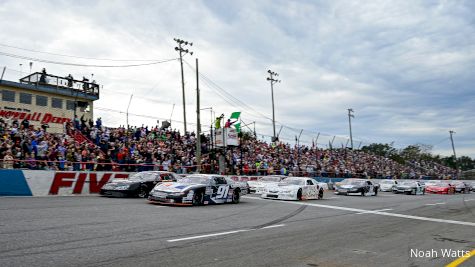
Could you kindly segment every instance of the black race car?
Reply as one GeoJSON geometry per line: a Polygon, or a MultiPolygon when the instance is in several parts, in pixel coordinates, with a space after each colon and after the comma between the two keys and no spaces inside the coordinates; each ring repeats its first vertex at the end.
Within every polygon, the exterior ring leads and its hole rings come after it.
{"type": "Polygon", "coordinates": [[[342,181],[338,183],[336,183],[335,194],[342,194],[346,195],[355,194],[363,196],[368,195],[372,195],[376,196],[379,190],[379,185],[375,184],[371,181],[366,179],[360,179],[348,178],[350,179],[345,179],[342,181]]]}
{"type": "Polygon", "coordinates": [[[164,182],[170,182],[177,181],[178,176],[174,173],[161,171],[148,171],[144,172],[140,172],[133,175],[127,179],[114,179],[110,181],[103,186],[100,191],[100,195],[106,196],[123,197],[139,197],[144,198],[148,196],[150,191],[158,184],[164,182]]]}
{"type": "Polygon", "coordinates": [[[157,185],[150,193],[148,198],[151,202],[155,203],[179,205],[196,205],[226,203],[232,203],[237,204],[240,200],[240,196],[246,189],[241,189],[240,185],[231,180],[219,175],[192,174],[181,179],[177,182],[168,182],[157,185]]]}

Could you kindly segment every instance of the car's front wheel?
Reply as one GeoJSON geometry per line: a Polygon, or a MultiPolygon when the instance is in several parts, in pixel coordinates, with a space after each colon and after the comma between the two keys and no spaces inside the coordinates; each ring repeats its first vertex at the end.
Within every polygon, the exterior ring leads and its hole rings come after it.
{"type": "Polygon", "coordinates": [[[298,201],[302,200],[302,191],[300,188],[297,193],[297,200],[300,200],[298,201]]]}

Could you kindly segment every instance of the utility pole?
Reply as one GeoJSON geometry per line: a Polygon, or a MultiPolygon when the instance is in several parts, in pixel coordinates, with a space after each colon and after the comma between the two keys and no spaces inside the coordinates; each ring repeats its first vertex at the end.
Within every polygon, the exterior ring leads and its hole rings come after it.
{"type": "Polygon", "coordinates": [[[351,113],[354,113],[353,109],[351,108],[349,109],[348,110],[349,126],[350,133],[351,149],[353,150],[354,146],[353,148],[352,130],[351,123],[351,118],[354,118],[354,115],[351,113]]]}
{"type": "Polygon", "coordinates": [[[451,130],[449,131],[451,142],[452,148],[453,150],[453,154],[454,156],[455,166],[458,173],[458,167],[456,153],[454,145],[453,136],[454,133],[457,133],[451,130]]]}
{"type": "Polygon", "coordinates": [[[201,171],[201,139],[200,134],[201,130],[200,119],[200,102],[199,81],[198,60],[198,58],[196,58],[196,82],[197,88],[196,86],[197,96],[197,106],[196,110],[197,116],[197,122],[196,151],[197,170],[199,174],[201,171]]]}
{"type": "Polygon", "coordinates": [[[271,77],[267,77],[267,80],[270,81],[271,87],[272,106],[272,113],[273,129],[273,133],[272,142],[278,141],[277,140],[275,126],[275,117],[274,100],[273,87],[274,83],[279,83],[282,81],[280,80],[274,79],[274,77],[278,77],[280,75],[270,70],[268,70],[269,76],[271,77]]]}
{"type": "Polygon", "coordinates": [[[127,131],[128,133],[129,125],[129,118],[128,120],[129,116],[129,113],[128,113],[130,105],[132,100],[133,95],[132,93],[127,107],[126,113],[126,117],[127,131]]]}
{"type": "Polygon", "coordinates": [[[188,42],[180,39],[174,38],[174,41],[176,41],[178,45],[174,50],[179,51],[181,69],[182,87],[183,108],[184,126],[184,133],[185,135],[187,131],[186,116],[186,111],[185,90],[184,77],[183,64],[183,56],[187,54],[189,52],[191,56],[194,53],[188,50],[189,49],[185,49],[182,47],[189,44],[191,47],[193,44],[192,42],[188,42]]]}
{"type": "Polygon", "coordinates": [[[300,132],[300,133],[297,140],[297,149],[298,155],[296,156],[298,156],[297,161],[298,173],[299,171],[298,176],[300,173],[300,145],[299,143],[301,135],[303,131],[303,128],[300,132]]]}

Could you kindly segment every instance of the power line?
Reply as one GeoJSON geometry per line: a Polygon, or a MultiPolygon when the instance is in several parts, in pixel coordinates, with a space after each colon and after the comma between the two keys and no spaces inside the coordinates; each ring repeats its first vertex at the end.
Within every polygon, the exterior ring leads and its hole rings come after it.
{"type": "MultiPolygon", "coordinates": [[[[158,119],[163,121],[167,121],[170,119],[166,118],[165,118],[153,116],[141,114],[129,113],[129,115],[133,116],[146,118],[153,119],[158,119]]],[[[94,109],[111,112],[123,114],[126,114],[126,112],[119,110],[107,108],[99,107],[94,107],[94,109]]],[[[183,121],[175,120],[172,121],[176,122],[183,123],[183,121]]],[[[195,123],[188,123],[196,126],[197,124],[195,123]]]]}
{"type": "Polygon", "coordinates": [[[154,65],[168,62],[173,61],[178,59],[176,58],[170,59],[166,59],[158,61],[153,62],[136,64],[118,65],[102,65],[88,64],[84,64],[65,62],[56,61],[40,59],[36,58],[19,55],[2,52],[0,50],[0,55],[27,60],[38,62],[54,64],[61,65],[75,66],[86,67],[94,67],[111,68],[132,67],[145,66],[150,65],[154,65]]]}
{"type": "Polygon", "coordinates": [[[26,51],[38,53],[53,55],[58,56],[74,58],[83,59],[93,60],[108,61],[123,61],[121,62],[128,61],[137,61],[135,62],[142,61],[158,61],[160,60],[150,59],[116,59],[100,58],[86,57],[69,55],[56,53],[42,51],[24,48],[10,45],[6,44],[0,43],[0,46],[12,48],[21,50],[26,51]]]}

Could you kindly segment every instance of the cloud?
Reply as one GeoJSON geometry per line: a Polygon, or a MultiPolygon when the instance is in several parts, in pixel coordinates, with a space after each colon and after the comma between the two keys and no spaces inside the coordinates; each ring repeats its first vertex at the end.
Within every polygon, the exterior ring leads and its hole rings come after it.
{"type": "MultiPolygon", "coordinates": [[[[196,78],[194,56],[199,57],[200,67],[201,107],[212,107],[219,114],[242,110],[245,123],[256,121],[256,130],[263,135],[272,136],[270,85],[266,80],[268,68],[278,73],[282,82],[274,86],[277,128],[283,124],[291,127],[282,129],[281,137],[292,143],[300,128],[304,130],[301,141],[308,144],[320,132],[319,142],[326,143],[335,136],[341,144],[349,137],[347,108],[354,108],[353,137],[366,143],[394,141],[398,147],[420,142],[435,144],[434,151],[446,155],[451,153],[450,143],[438,141],[448,137],[448,129],[456,130],[456,147],[464,154],[475,157],[474,130],[475,97],[473,70],[475,66],[475,5],[470,1],[261,1],[79,1],[9,1],[0,2],[0,15],[4,22],[0,26],[0,39],[6,44],[32,49],[92,58],[139,59],[161,59],[176,58],[174,37],[193,41],[193,56],[185,55],[185,70],[187,122],[195,123],[196,78]]],[[[61,75],[71,73],[76,77],[92,75],[105,87],[94,107],[125,111],[131,94],[134,94],[129,113],[147,115],[148,117],[129,116],[131,123],[136,125],[156,123],[156,118],[169,118],[173,108],[174,127],[180,127],[183,119],[180,66],[177,61],[152,66],[132,68],[86,68],[34,63],[34,71],[46,67],[50,72],[61,75]]],[[[71,58],[29,52],[1,46],[0,51],[68,62],[122,64],[118,62],[71,58]]],[[[18,79],[20,63],[25,74],[28,62],[1,56],[0,63],[8,67],[7,78],[18,79]]],[[[98,109],[94,113],[112,126],[125,124],[125,114],[98,109]]],[[[203,110],[202,121],[211,121],[210,113],[203,110]]]]}

